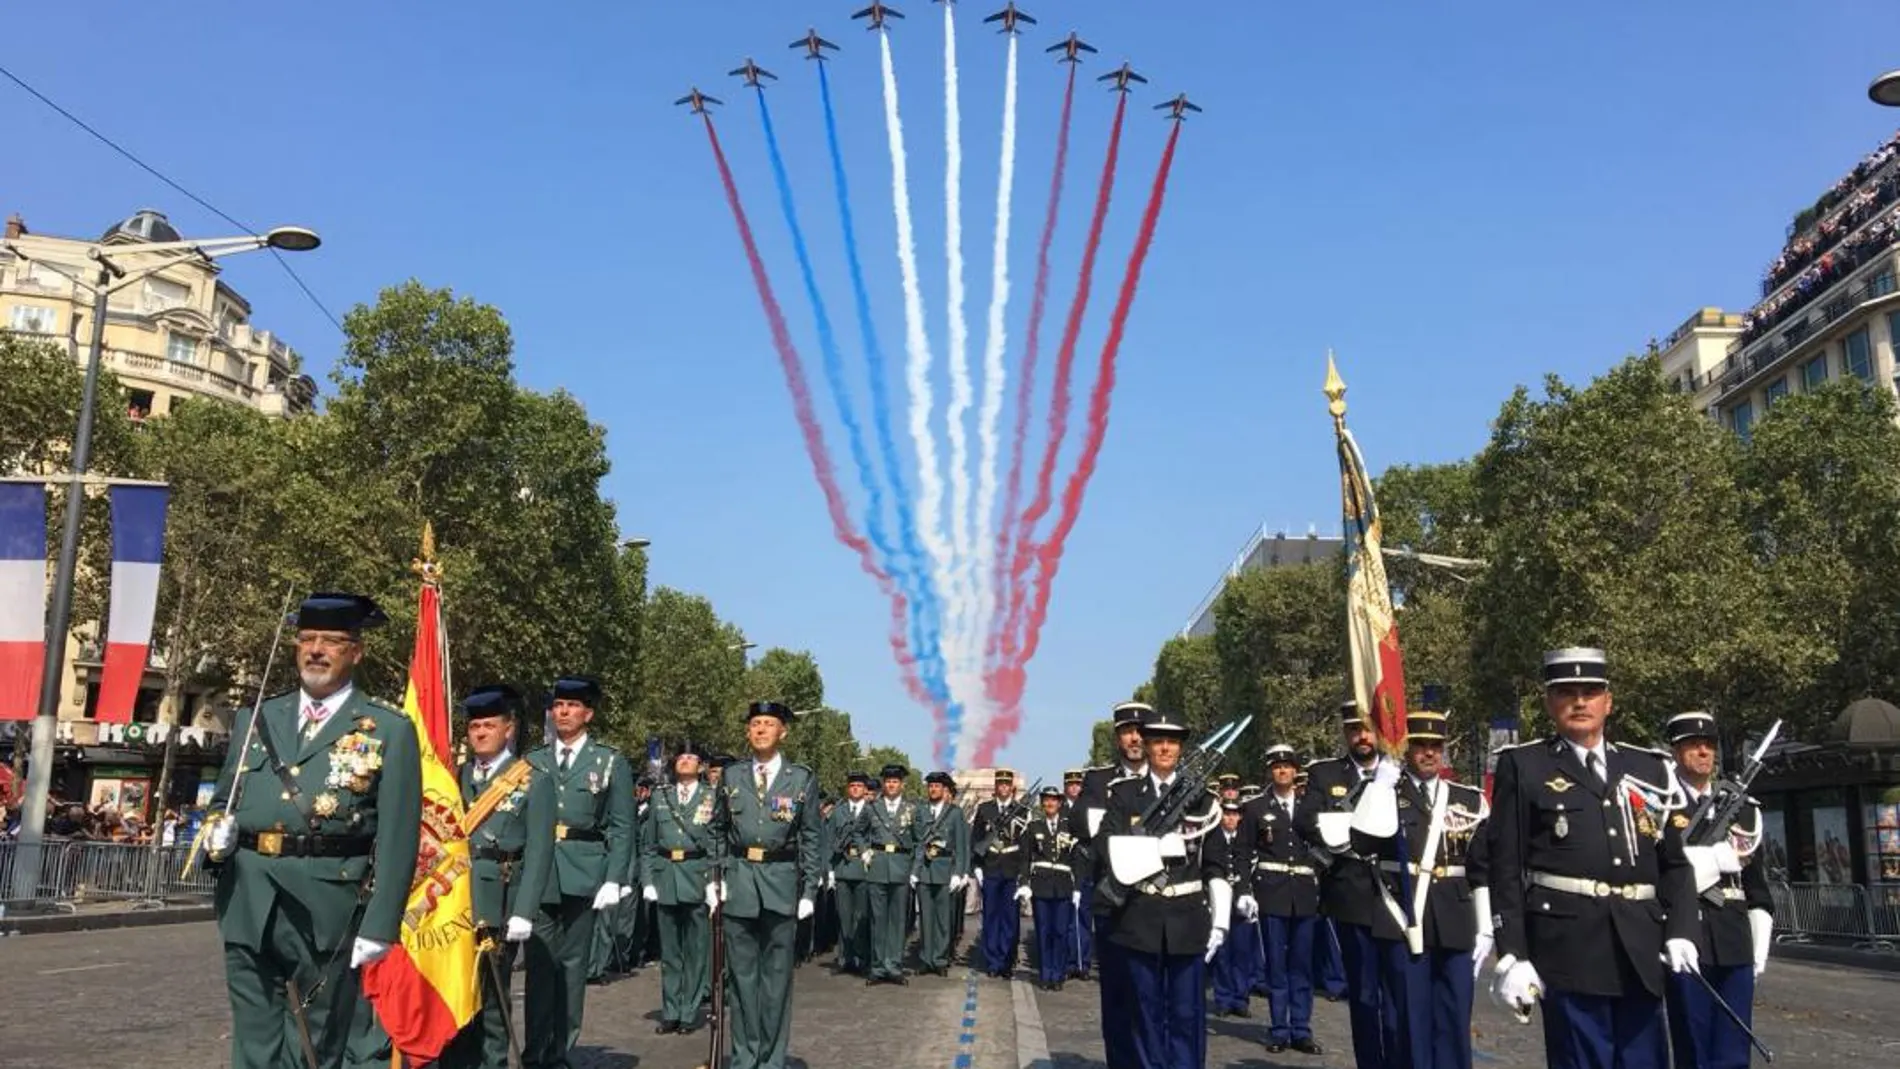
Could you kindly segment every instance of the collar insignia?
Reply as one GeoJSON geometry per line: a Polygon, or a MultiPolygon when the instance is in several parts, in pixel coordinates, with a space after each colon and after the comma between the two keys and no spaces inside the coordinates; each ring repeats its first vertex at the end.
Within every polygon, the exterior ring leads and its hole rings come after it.
{"type": "Polygon", "coordinates": [[[1560,774],[1551,780],[1545,782],[1545,786],[1555,793],[1564,793],[1576,784],[1568,780],[1560,774]]]}

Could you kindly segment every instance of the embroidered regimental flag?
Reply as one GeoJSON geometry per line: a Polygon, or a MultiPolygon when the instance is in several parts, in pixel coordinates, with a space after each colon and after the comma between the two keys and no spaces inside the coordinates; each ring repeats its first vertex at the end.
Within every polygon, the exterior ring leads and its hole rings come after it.
{"type": "Polygon", "coordinates": [[[109,606],[104,661],[95,716],[99,722],[130,723],[148,659],[157,601],[170,488],[146,486],[114,486],[109,490],[112,525],[112,559],[109,606]]]}
{"type": "Polygon", "coordinates": [[[29,720],[36,716],[45,651],[47,547],[46,542],[46,493],[42,484],[23,483],[0,483],[0,720],[29,720]]]}

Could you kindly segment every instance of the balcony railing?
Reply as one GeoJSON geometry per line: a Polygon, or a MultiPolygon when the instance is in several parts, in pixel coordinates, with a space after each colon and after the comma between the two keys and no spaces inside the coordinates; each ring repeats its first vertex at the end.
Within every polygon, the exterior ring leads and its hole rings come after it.
{"type": "Polygon", "coordinates": [[[1789,240],[1786,247],[1790,248],[1805,240],[1811,240],[1811,246],[1795,256],[1784,253],[1763,280],[1762,295],[1765,299],[1794,279],[1806,268],[1853,236],[1861,227],[1878,216],[1887,207],[1900,200],[1900,154],[1896,154],[1874,170],[1842,197],[1841,201],[1849,201],[1870,187],[1876,193],[1870,203],[1850,206],[1819,220],[1789,240]],[[1823,235],[1820,228],[1831,221],[1839,224],[1832,233],[1823,235]]]}
{"type": "Polygon", "coordinates": [[[178,362],[161,357],[109,348],[106,352],[107,362],[118,366],[133,374],[150,379],[163,379],[183,384],[193,392],[222,394],[249,403],[256,401],[257,389],[246,382],[197,365],[178,362]]]}
{"type": "Polygon", "coordinates": [[[1710,370],[1697,386],[1719,385],[1718,402],[1752,382],[1756,376],[1776,366],[1793,351],[1861,308],[1865,303],[1896,293],[1896,279],[1891,258],[1871,265],[1859,276],[1816,295],[1828,298],[1777,335],[1756,341],[1732,354],[1721,364],[1710,370]]]}

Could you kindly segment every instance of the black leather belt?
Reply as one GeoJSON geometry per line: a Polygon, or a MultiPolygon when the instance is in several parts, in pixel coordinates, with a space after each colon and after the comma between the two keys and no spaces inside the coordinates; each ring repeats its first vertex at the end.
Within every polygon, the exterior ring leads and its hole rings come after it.
{"type": "Polygon", "coordinates": [[[656,849],[656,853],[661,857],[667,860],[676,862],[699,859],[706,856],[703,850],[695,848],[669,848],[665,849],[656,849]]]}
{"type": "Polygon", "coordinates": [[[266,856],[279,857],[340,858],[368,856],[374,853],[375,839],[371,836],[336,836],[295,834],[279,831],[239,831],[238,846],[266,856]]]}
{"type": "Polygon", "coordinates": [[[770,848],[759,846],[745,846],[734,851],[734,856],[749,862],[761,863],[768,862],[783,862],[796,861],[798,857],[797,849],[788,847],[770,848]]]}
{"type": "Polygon", "coordinates": [[[594,829],[581,829],[571,828],[563,824],[557,824],[555,838],[560,841],[604,842],[604,835],[601,831],[594,829]]]}
{"type": "Polygon", "coordinates": [[[496,845],[484,845],[473,848],[472,855],[474,859],[501,862],[509,862],[517,860],[521,857],[521,851],[508,850],[496,845]]]}

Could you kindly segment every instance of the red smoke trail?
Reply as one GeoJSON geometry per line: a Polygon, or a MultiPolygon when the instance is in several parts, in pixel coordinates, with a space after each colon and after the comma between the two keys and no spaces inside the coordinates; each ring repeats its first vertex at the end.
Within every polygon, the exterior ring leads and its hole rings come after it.
{"type": "Polygon", "coordinates": [[[995,750],[1020,726],[1021,671],[1037,650],[1051,592],[1067,538],[1077,520],[1086,488],[1093,474],[1105,436],[1116,373],[1115,362],[1156,227],[1181,128],[1177,120],[1164,148],[1099,358],[1098,373],[1089,404],[1086,435],[1076,467],[1064,487],[1058,519],[1049,537],[1035,546],[1039,577],[1026,629],[1027,638],[1015,665],[1015,700],[1000,708],[977,748],[973,764],[984,768],[993,761],[995,750]]]}
{"type": "MultiPolygon", "coordinates": [[[[1076,292],[1071,305],[1058,352],[1050,406],[1050,429],[1038,472],[1035,496],[1017,523],[1016,544],[1010,565],[1009,604],[1002,628],[1001,654],[1004,667],[1020,667],[1024,660],[1017,655],[1016,633],[1021,624],[1026,594],[1024,578],[1032,560],[1030,552],[1035,524],[1049,511],[1054,471],[1067,424],[1075,351],[1091,288],[1093,271],[1112,194],[1128,93],[1121,93],[1117,103],[1091,223],[1083,253],[1076,292]]],[[[1007,691],[1008,680],[1000,680],[1007,691]]]]}
{"type": "MultiPolygon", "coordinates": [[[[1049,256],[1058,219],[1067,159],[1077,65],[1070,65],[1058,130],[1057,148],[1046,213],[1037,254],[1037,267],[1027,328],[1023,367],[1019,376],[1014,403],[1012,456],[1008,474],[1001,522],[997,533],[992,589],[999,601],[1006,595],[1011,542],[1011,520],[1019,504],[1029,413],[1039,355],[1040,329],[1045,312],[1050,269],[1049,256]]],[[[1005,631],[994,617],[987,640],[986,657],[992,664],[997,659],[1005,631]]]]}
{"type": "Polygon", "coordinates": [[[906,648],[904,638],[905,600],[885,571],[875,562],[869,542],[853,528],[835,478],[833,464],[812,406],[809,387],[800,358],[772,288],[734,180],[709,112],[702,116],[729,207],[739,233],[793,403],[795,415],[837,539],[858,554],[862,569],[874,578],[892,602],[892,627],[889,639],[910,693],[922,704],[935,705],[917,676],[914,657],[906,648]]]}

